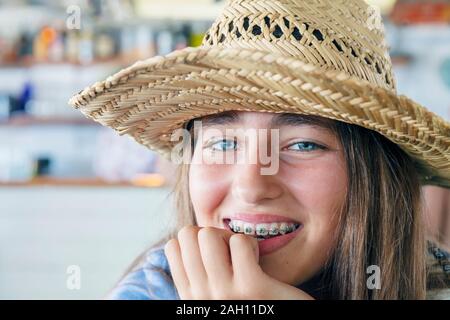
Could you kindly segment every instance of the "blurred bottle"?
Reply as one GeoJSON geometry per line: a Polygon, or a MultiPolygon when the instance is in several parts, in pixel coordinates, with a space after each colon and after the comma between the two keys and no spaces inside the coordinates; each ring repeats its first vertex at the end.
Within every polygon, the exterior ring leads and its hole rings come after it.
{"type": "Polygon", "coordinates": [[[49,26],[43,26],[38,33],[34,40],[33,45],[33,56],[36,61],[47,61],[49,58],[49,50],[51,46],[56,39],[57,33],[55,29],[49,26]]]}
{"type": "Polygon", "coordinates": [[[122,58],[126,61],[132,61],[136,59],[135,54],[135,37],[136,35],[134,31],[134,28],[130,27],[126,26],[128,27],[123,27],[120,31],[120,54],[122,58]]]}
{"type": "Polygon", "coordinates": [[[27,32],[23,32],[25,33],[22,33],[17,44],[16,53],[17,51],[17,59],[21,61],[23,61],[32,57],[33,53],[33,35],[27,32]]]}
{"type": "Polygon", "coordinates": [[[136,41],[137,53],[138,59],[145,59],[154,56],[156,52],[155,51],[154,35],[152,29],[144,25],[137,28],[136,33],[136,41]]]}
{"type": "Polygon", "coordinates": [[[88,64],[92,62],[94,58],[93,53],[94,55],[93,37],[93,33],[90,31],[84,31],[81,35],[79,43],[78,60],[81,64],[88,64]]]}
{"type": "Polygon", "coordinates": [[[165,55],[173,51],[174,43],[174,38],[172,32],[168,30],[163,30],[157,33],[157,54],[160,55],[165,55]]]}
{"type": "Polygon", "coordinates": [[[174,50],[180,50],[187,47],[189,44],[190,29],[189,25],[185,24],[179,30],[175,32],[174,46],[174,50]]]}
{"type": "Polygon", "coordinates": [[[201,44],[205,34],[208,27],[206,26],[204,22],[193,22],[192,25],[191,32],[189,40],[189,46],[196,47],[200,46],[201,44]]]}
{"type": "Polygon", "coordinates": [[[59,62],[63,60],[64,58],[64,49],[65,51],[64,44],[63,35],[58,33],[57,32],[55,39],[49,48],[49,60],[53,62],[59,62]]]}
{"type": "Polygon", "coordinates": [[[51,172],[51,168],[52,162],[50,157],[41,156],[41,157],[36,158],[34,161],[33,172],[33,176],[36,177],[45,176],[49,176],[51,172]]]}
{"type": "Polygon", "coordinates": [[[0,121],[4,121],[8,119],[9,119],[10,113],[10,98],[9,94],[4,93],[0,93],[0,121]]]}
{"type": "Polygon", "coordinates": [[[18,101],[18,106],[16,110],[13,111],[21,113],[25,113],[27,112],[27,108],[26,107],[31,100],[33,99],[34,93],[34,86],[32,82],[30,81],[26,81],[19,96],[18,101]]]}
{"type": "Polygon", "coordinates": [[[95,46],[95,53],[96,59],[105,60],[113,57],[115,53],[115,46],[114,39],[107,33],[101,33],[96,37],[95,46]]]}
{"type": "Polygon", "coordinates": [[[79,32],[76,30],[72,30],[67,34],[66,38],[65,49],[65,57],[69,62],[74,63],[78,61],[79,53],[78,54],[79,40],[79,35],[78,37],[79,32]]]}

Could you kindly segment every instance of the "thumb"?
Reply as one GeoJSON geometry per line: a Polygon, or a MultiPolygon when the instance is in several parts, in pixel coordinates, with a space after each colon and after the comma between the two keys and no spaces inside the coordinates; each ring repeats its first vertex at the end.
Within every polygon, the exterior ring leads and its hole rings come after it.
{"type": "Polygon", "coordinates": [[[254,275],[255,269],[259,269],[259,248],[257,239],[253,237],[241,234],[235,234],[231,236],[229,241],[232,263],[234,272],[238,273],[242,273],[243,276],[250,276],[254,275]]]}

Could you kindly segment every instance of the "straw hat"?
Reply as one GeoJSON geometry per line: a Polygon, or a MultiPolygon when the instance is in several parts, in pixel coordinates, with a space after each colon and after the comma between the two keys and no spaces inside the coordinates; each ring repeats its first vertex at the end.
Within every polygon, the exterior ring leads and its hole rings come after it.
{"type": "Polygon", "coordinates": [[[175,143],[169,140],[173,131],[184,126],[189,119],[230,110],[297,113],[316,115],[361,126],[378,132],[397,144],[415,160],[423,183],[450,187],[450,123],[406,97],[397,95],[391,62],[379,13],[362,0],[228,0],[222,12],[207,32],[200,47],[177,50],[165,56],[158,56],[139,62],[87,88],[71,98],[70,104],[88,117],[123,134],[128,134],[138,142],[168,158],[175,143]]]}

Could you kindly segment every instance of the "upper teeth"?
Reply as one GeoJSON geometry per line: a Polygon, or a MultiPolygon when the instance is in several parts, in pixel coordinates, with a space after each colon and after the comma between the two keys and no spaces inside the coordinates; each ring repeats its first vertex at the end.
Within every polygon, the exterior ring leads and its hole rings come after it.
{"type": "Polygon", "coordinates": [[[231,220],[229,223],[230,228],[235,232],[242,233],[249,235],[266,236],[275,236],[279,234],[283,235],[287,233],[291,232],[297,229],[300,225],[297,223],[290,223],[286,222],[276,223],[265,223],[255,224],[238,220],[231,220]]]}

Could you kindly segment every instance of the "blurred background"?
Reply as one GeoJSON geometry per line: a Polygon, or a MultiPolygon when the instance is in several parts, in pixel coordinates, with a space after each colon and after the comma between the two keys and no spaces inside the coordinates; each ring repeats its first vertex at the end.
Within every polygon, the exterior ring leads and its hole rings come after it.
{"type": "MultiPolygon", "coordinates": [[[[67,101],[74,93],[136,61],[186,47],[200,45],[204,34],[224,5],[224,1],[202,0],[78,0],[61,1],[39,0],[0,0],[0,299],[102,299],[132,260],[147,247],[159,239],[173,222],[170,191],[174,181],[173,166],[129,138],[96,124],[68,106],[67,101]],[[74,285],[72,276],[80,276],[80,283],[74,285]]],[[[399,92],[409,96],[448,120],[450,116],[450,1],[413,1],[375,0],[369,2],[381,8],[394,64],[399,92]]],[[[431,237],[450,247],[450,196],[447,190],[426,186],[428,232],[431,237]]]]}

